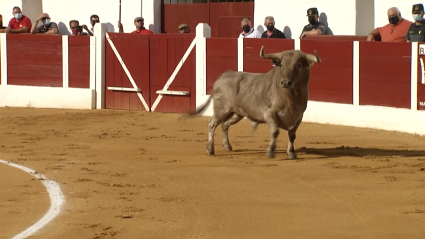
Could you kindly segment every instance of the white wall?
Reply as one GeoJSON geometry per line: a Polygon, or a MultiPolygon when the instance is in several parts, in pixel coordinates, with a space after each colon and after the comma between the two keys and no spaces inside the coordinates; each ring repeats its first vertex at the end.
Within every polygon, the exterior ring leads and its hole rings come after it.
{"type": "Polygon", "coordinates": [[[22,0],[0,0],[0,13],[3,17],[3,25],[6,27],[13,16],[12,11],[13,11],[13,7],[17,6],[20,7],[23,12],[24,15],[26,15],[26,13],[22,7],[22,0]]]}
{"type": "Polygon", "coordinates": [[[319,14],[321,21],[326,20],[325,15],[327,18],[328,25],[334,34],[343,35],[355,35],[356,29],[356,18],[355,14],[356,4],[356,0],[345,0],[341,2],[333,0],[323,0],[319,1],[315,0],[285,0],[273,1],[272,5],[270,0],[259,0],[255,2],[254,21],[254,26],[258,29],[259,24],[261,32],[265,30],[264,23],[264,18],[269,15],[274,16],[276,23],[276,28],[282,31],[283,29],[287,39],[290,35],[292,39],[298,39],[304,26],[308,24],[307,15],[307,9],[314,7],[318,8],[319,14]]]}
{"type": "Polygon", "coordinates": [[[413,22],[412,13],[412,6],[415,4],[422,3],[421,1],[415,0],[375,0],[375,28],[383,26],[389,23],[388,21],[387,10],[392,7],[396,7],[400,10],[402,17],[412,22],[413,22]]]}
{"type": "MultiPolygon", "coordinates": [[[[119,19],[119,0],[43,0],[43,11],[49,14],[53,21],[59,23],[59,30],[61,34],[70,34],[69,27],[69,20],[78,20],[81,25],[86,24],[91,29],[90,20],[90,16],[94,14],[99,15],[101,23],[107,23],[109,32],[118,32],[117,24],[119,19]]],[[[141,17],[141,4],[142,0],[122,0],[121,17],[121,21],[124,27],[124,32],[130,32],[134,30],[134,17],[141,17]]]]}

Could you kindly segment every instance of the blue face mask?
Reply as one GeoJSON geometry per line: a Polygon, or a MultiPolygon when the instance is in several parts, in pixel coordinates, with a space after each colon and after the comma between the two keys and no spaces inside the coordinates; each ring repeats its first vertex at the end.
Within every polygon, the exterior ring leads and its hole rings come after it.
{"type": "Polygon", "coordinates": [[[18,13],[14,15],[15,19],[21,19],[22,17],[22,13],[18,13]]]}
{"type": "Polygon", "coordinates": [[[422,18],[421,14],[413,14],[413,19],[418,22],[421,21],[423,21],[423,16],[422,18]]]}
{"type": "Polygon", "coordinates": [[[50,23],[50,19],[47,19],[44,21],[44,25],[49,25],[50,23]]]}

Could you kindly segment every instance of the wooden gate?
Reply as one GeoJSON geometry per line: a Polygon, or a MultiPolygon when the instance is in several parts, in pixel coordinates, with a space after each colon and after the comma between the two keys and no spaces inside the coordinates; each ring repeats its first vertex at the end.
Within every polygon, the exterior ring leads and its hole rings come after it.
{"type": "Polygon", "coordinates": [[[195,58],[195,34],[155,34],[151,35],[133,34],[107,33],[105,60],[106,75],[105,78],[105,107],[109,109],[120,109],[183,113],[195,108],[196,92],[196,86],[195,75],[196,71],[195,58]]]}
{"type": "Polygon", "coordinates": [[[238,37],[242,30],[240,24],[242,17],[250,17],[253,22],[254,14],[254,0],[163,0],[162,17],[162,32],[167,33],[178,33],[178,26],[182,23],[188,24],[191,29],[191,33],[195,31],[195,27],[200,23],[208,23],[211,27],[211,37],[238,37]]]}

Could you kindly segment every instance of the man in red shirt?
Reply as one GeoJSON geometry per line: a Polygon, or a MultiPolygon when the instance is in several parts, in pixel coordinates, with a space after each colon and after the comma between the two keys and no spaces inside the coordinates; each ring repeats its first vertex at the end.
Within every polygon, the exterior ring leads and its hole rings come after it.
{"type": "Polygon", "coordinates": [[[406,42],[405,36],[412,23],[409,21],[401,17],[401,14],[398,8],[394,7],[388,9],[387,15],[388,15],[389,24],[382,27],[379,27],[373,30],[368,36],[367,41],[375,41],[376,38],[380,38],[382,42],[406,42]]]}
{"type": "MultiPolygon", "coordinates": [[[[153,34],[153,32],[149,30],[144,27],[144,19],[141,17],[136,17],[134,20],[134,25],[136,26],[136,30],[130,33],[145,34],[153,34]]],[[[119,33],[123,33],[123,25],[119,22],[118,21],[119,33]]]]}
{"type": "Polygon", "coordinates": [[[6,33],[29,33],[31,32],[32,24],[30,19],[24,15],[23,15],[21,10],[19,7],[15,7],[14,6],[13,11],[14,18],[11,19],[7,28],[6,29],[6,33]]]}

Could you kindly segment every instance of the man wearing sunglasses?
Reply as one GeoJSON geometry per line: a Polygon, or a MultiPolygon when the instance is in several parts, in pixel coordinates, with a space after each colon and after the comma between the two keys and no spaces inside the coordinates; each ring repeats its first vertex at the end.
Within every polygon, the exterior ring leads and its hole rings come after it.
{"type": "Polygon", "coordinates": [[[90,30],[92,31],[90,32],[94,32],[94,27],[96,23],[100,23],[100,19],[98,15],[92,15],[90,18],[90,22],[92,26],[90,30]]]}
{"type": "Polygon", "coordinates": [[[32,27],[31,33],[34,34],[58,34],[58,27],[56,23],[55,22],[51,22],[51,19],[47,13],[42,13],[33,24],[32,27]],[[39,22],[43,23],[41,24],[43,25],[38,26],[39,22]]]}
{"type": "Polygon", "coordinates": [[[77,36],[93,36],[92,32],[87,29],[89,28],[85,25],[80,26],[78,20],[71,20],[70,23],[69,23],[72,34],[72,35],[77,36]],[[83,29],[87,31],[85,32],[83,32],[83,29]]]}

